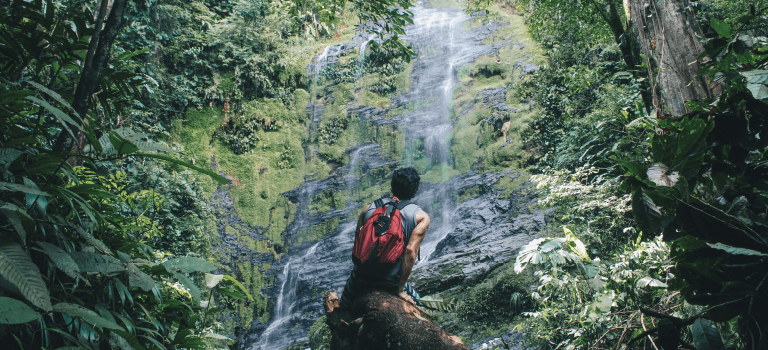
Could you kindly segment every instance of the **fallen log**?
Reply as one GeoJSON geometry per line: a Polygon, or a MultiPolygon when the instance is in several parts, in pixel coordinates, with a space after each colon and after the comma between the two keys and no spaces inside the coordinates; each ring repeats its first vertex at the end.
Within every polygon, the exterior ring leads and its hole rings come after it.
{"type": "Polygon", "coordinates": [[[328,292],[324,298],[324,306],[326,313],[326,323],[331,331],[331,350],[417,350],[467,350],[461,339],[448,333],[434,324],[423,311],[418,308],[412,301],[378,290],[371,290],[358,296],[349,310],[339,307],[340,301],[336,293],[328,292]]]}

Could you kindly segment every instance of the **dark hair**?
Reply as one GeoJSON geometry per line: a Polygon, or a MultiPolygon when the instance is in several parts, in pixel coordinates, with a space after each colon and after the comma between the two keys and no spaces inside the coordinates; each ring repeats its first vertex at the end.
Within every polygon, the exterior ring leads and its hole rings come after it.
{"type": "Polygon", "coordinates": [[[402,168],[394,170],[391,182],[391,189],[394,196],[401,200],[408,200],[415,196],[418,189],[420,181],[420,176],[413,166],[402,168]]]}

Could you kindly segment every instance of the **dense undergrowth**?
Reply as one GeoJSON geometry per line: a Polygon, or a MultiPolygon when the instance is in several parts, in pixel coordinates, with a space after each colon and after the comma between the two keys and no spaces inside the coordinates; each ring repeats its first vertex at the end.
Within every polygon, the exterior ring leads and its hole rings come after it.
{"type": "MultiPolygon", "coordinates": [[[[372,33],[401,32],[403,14],[389,12],[386,7],[398,1],[367,2],[363,9],[344,2],[259,3],[239,1],[137,3],[119,0],[114,2],[2,2],[0,99],[2,103],[0,158],[2,203],[0,255],[1,290],[0,342],[11,348],[218,348],[238,345],[238,328],[248,328],[255,317],[267,321],[271,304],[260,292],[268,265],[247,263],[230,266],[220,264],[210,248],[218,237],[209,199],[219,184],[231,185],[237,208],[247,222],[268,228],[269,242],[248,242],[256,252],[283,254],[281,233],[292,218],[291,205],[278,194],[294,187],[307,175],[323,177],[344,159],[305,157],[306,125],[305,107],[311,90],[306,68],[314,53],[329,43],[349,39],[354,31],[354,18],[381,20],[387,25],[367,27],[372,33]],[[215,165],[230,181],[209,170],[215,165]]],[[[410,50],[394,38],[393,50],[404,53],[396,59],[408,61],[410,50]]],[[[383,85],[372,88],[376,94],[394,89],[383,85]]]]}
{"type": "Polygon", "coordinates": [[[646,65],[638,71],[628,67],[605,22],[599,21],[600,8],[576,2],[520,1],[517,8],[528,18],[534,38],[544,46],[547,64],[517,86],[519,99],[535,101],[541,110],[524,133],[528,168],[540,173],[530,178],[540,192],[539,206],[557,206],[557,213],[541,237],[521,250],[514,269],[521,272],[534,270],[538,280],[529,309],[522,313],[528,319],[517,326],[535,347],[545,349],[655,348],[674,349],[681,345],[703,349],[757,349],[764,346],[766,321],[758,310],[764,308],[766,266],[764,258],[766,251],[764,185],[755,179],[763,175],[765,102],[766,42],[765,9],[745,2],[696,2],[688,9],[700,23],[704,68],[701,73],[722,87],[722,94],[685,103],[691,111],[687,116],[669,116],[647,104],[648,78],[646,65]]]}
{"type": "MultiPolygon", "coordinates": [[[[224,182],[242,220],[265,231],[266,241],[237,236],[254,251],[279,257],[290,245],[318,239],[339,223],[339,218],[305,229],[287,243],[282,235],[296,214],[296,206],[281,194],[309,179],[323,179],[347,163],[349,147],[375,141],[391,159],[415,166],[428,182],[436,183],[468,170],[495,171],[516,168],[536,173],[503,185],[502,197],[528,179],[540,193],[539,207],[556,206],[555,220],[516,259],[484,277],[440,295],[446,300],[463,300],[433,314],[449,331],[467,330],[470,342],[516,327],[525,333],[531,345],[541,349],[676,348],[680,341],[703,349],[757,349],[765,344],[768,239],[766,235],[766,56],[766,8],[743,1],[699,1],[689,7],[702,29],[704,76],[722,86],[719,95],[687,103],[691,114],[673,118],[649,105],[648,94],[654,91],[653,65],[630,67],[593,1],[473,1],[505,24],[486,40],[493,42],[514,37],[517,42],[461,68],[453,95],[450,175],[433,166],[419,140],[407,144],[396,124],[372,125],[349,113],[349,107],[389,108],[393,96],[410,90],[411,48],[397,40],[366,53],[353,49],[315,75],[305,69],[323,48],[352,40],[356,19],[384,19],[387,7],[402,1],[375,1],[362,11],[343,1],[262,2],[219,0],[200,2],[171,1],[138,3],[115,0],[124,4],[126,22],[99,60],[97,32],[107,38],[115,20],[98,14],[101,2],[2,2],[0,181],[0,342],[14,348],[196,348],[238,346],[237,340],[255,319],[267,323],[272,302],[259,292],[274,281],[264,278],[271,265],[247,262],[223,266],[212,253],[212,241],[218,237],[209,198],[224,182]],[[515,112],[483,104],[482,94],[499,87],[507,88],[503,102],[515,112]],[[78,92],[99,63],[103,71],[91,95],[78,92]],[[307,105],[323,105],[325,118],[315,122],[305,110],[307,105]],[[532,75],[523,73],[523,62],[541,66],[532,75]],[[60,148],[68,138],[75,147],[60,148]],[[508,141],[501,139],[506,122],[508,141]]],[[[350,200],[364,204],[386,192],[386,169],[361,175],[359,191],[327,191],[311,199],[308,210],[318,214],[341,208],[350,200]]],[[[431,102],[422,101],[386,112],[389,119],[431,102]]],[[[465,2],[449,1],[438,4],[466,8],[465,2]]],[[[402,12],[389,22],[403,26],[402,12]]],[[[226,226],[224,230],[239,236],[238,228],[226,226]]]]}

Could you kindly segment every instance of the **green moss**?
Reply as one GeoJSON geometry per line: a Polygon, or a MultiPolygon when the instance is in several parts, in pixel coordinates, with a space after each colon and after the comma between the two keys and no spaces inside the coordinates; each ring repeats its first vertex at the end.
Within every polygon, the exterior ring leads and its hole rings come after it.
{"type": "Polygon", "coordinates": [[[531,175],[523,171],[523,174],[517,177],[510,181],[510,176],[506,176],[499,180],[494,186],[495,189],[503,189],[500,195],[501,198],[509,198],[512,191],[520,187],[525,181],[529,180],[531,175]]]}
{"type": "Polygon", "coordinates": [[[299,245],[306,242],[316,241],[324,237],[329,233],[336,229],[340,222],[340,218],[335,217],[331,219],[326,220],[319,224],[313,225],[309,227],[303,228],[299,230],[294,240],[293,245],[299,245]]]}
{"type": "Polygon", "coordinates": [[[309,211],[313,213],[326,213],[334,209],[344,209],[349,198],[349,191],[347,190],[334,191],[334,189],[330,188],[323,192],[315,195],[310,198],[309,211]]]}
{"type": "Polygon", "coordinates": [[[458,196],[457,203],[460,203],[468,199],[481,195],[485,190],[482,185],[477,185],[465,189],[459,190],[457,194],[458,196]]]}

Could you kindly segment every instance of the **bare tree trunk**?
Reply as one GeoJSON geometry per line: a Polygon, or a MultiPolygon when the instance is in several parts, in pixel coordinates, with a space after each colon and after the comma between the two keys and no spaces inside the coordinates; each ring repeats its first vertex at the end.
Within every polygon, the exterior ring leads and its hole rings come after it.
{"type": "Polygon", "coordinates": [[[701,30],[697,24],[688,0],[628,0],[631,30],[639,42],[647,65],[654,105],[658,115],[681,116],[690,112],[684,104],[688,101],[714,97],[721,91],[720,87],[709,83],[705,77],[698,75],[700,64],[697,58],[704,48],[695,35],[701,34],[701,30]]]}

